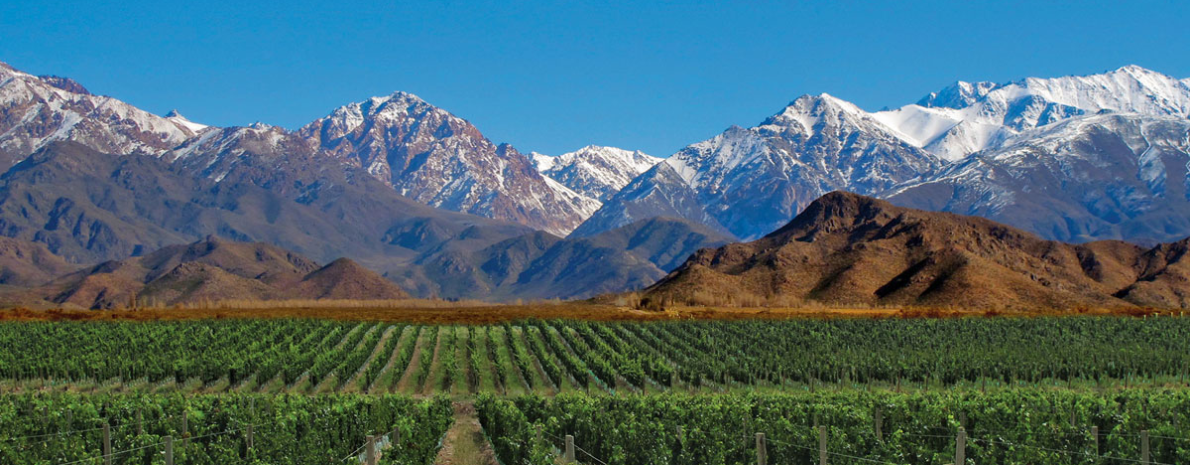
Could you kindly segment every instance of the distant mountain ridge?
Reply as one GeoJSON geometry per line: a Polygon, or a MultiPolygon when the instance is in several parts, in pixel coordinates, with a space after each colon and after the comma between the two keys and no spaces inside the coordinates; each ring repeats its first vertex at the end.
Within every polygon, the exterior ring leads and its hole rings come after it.
{"type": "MultiPolygon", "coordinates": [[[[346,255],[418,295],[494,299],[580,297],[644,286],[676,265],[677,255],[740,238],[757,239],[784,225],[822,195],[839,189],[887,199],[898,205],[984,216],[1053,239],[1068,241],[1123,239],[1149,244],[1170,243],[1190,235],[1190,83],[1132,65],[1097,75],[1045,79],[1029,78],[1007,83],[959,82],[902,108],[872,113],[828,94],[802,96],[750,129],[736,126],[664,159],[613,147],[590,146],[553,158],[488,141],[473,124],[404,91],[347,104],[295,131],[264,124],[223,128],[194,123],[175,111],[159,117],[110,97],[96,96],[70,78],[32,75],[0,65],[0,236],[40,244],[71,266],[139,256],[170,245],[190,243],[210,235],[246,242],[266,242],[325,263],[346,255]]],[[[21,261],[35,250],[18,247],[13,269],[25,269],[27,286],[43,278],[21,261]]]]}
{"type": "Polygon", "coordinates": [[[1149,244],[1178,240],[1190,233],[1190,119],[1113,113],[1066,120],[1019,134],[1005,141],[1001,148],[980,153],[946,167],[927,178],[905,184],[881,195],[897,205],[983,216],[1060,240],[1082,242],[1103,239],[1121,239],[1149,244]]]}
{"type": "Polygon", "coordinates": [[[260,124],[245,128],[217,128],[191,122],[175,111],[162,118],[112,98],[92,95],[77,83],[65,78],[31,76],[0,62],[0,156],[0,164],[9,167],[55,141],[75,141],[101,152],[120,155],[141,154],[169,159],[202,158],[211,164],[230,165],[242,154],[296,147],[361,169],[406,196],[435,207],[513,222],[565,235],[598,208],[598,203],[560,186],[540,174],[529,159],[510,146],[493,144],[468,122],[405,92],[346,105],[296,131],[260,124]],[[243,142],[247,130],[268,135],[255,141],[254,149],[227,149],[243,142]]]}
{"type": "Polygon", "coordinates": [[[607,202],[575,234],[589,235],[653,215],[671,215],[709,224],[705,218],[714,218],[714,225],[744,239],[763,236],[785,222],[816,198],[832,190],[847,189],[868,194],[875,194],[942,166],[942,162],[935,156],[902,140],[858,107],[826,94],[801,97],[754,128],[732,127],[714,138],[686,147],[629,184],[628,188],[607,202]]]}
{"type": "Polygon", "coordinates": [[[347,259],[340,259],[324,266],[304,257],[267,244],[231,242],[214,238],[209,238],[189,244],[169,246],[136,258],[101,263],[57,278],[45,285],[4,297],[32,304],[43,298],[43,304],[96,309],[126,308],[147,305],[199,304],[204,302],[306,299],[343,299],[366,300],[407,298],[407,294],[393,283],[347,259]]]}
{"type": "Polygon", "coordinates": [[[731,238],[696,223],[670,218],[652,218],[627,225],[587,238],[559,238],[544,232],[536,232],[509,239],[481,249],[459,250],[445,249],[422,257],[414,264],[391,272],[389,277],[420,295],[452,298],[508,301],[517,299],[586,298],[601,294],[640,289],[652,284],[683,262],[689,255],[702,248],[730,243],[731,238]],[[418,283],[430,283],[431,289],[413,289],[418,283]]]}
{"type": "Polygon", "coordinates": [[[1171,116],[1185,118],[1190,115],[1190,86],[1174,78],[1133,65],[1129,65],[1103,74],[1045,79],[1029,78],[1004,84],[985,82],[972,83],[960,81],[936,93],[929,94],[916,104],[873,114],[877,119],[904,135],[905,139],[948,160],[959,160],[974,152],[995,148],[1019,133],[1067,119],[1106,112],[1143,114],[1153,116],[1171,116]]]}
{"type": "Polygon", "coordinates": [[[804,96],[758,126],[748,129],[733,127],[709,140],[689,146],[634,180],[574,231],[574,236],[587,236],[651,216],[678,216],[749,239],[761,237],[793,217],[812,200],[834,189],[887,198],[908,206],[987,216],[1056,240],[1128,239],[1148,243],[1175,240],[1190,235],[1182,186],[1190,184],[1184,168],[1190,134],[1181,130],[1190,115],[1190,80],[1180,80],[1133,65],[1100,74],[1047,79],[1029,78],[1004,84],[959,82],[900,109],[869,113],[830,95],[804,96]],[[1032,162],[1008,163],[1010,155],[1034,146],[1032,162]]]}

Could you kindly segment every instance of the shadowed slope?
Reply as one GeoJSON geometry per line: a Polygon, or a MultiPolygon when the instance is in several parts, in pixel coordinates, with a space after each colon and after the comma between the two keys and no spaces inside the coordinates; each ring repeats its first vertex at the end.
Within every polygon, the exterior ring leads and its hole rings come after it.
{"type": "Polygon", "coordinates": [[[407,296],[396,285],[347,259],[340,259],[324,267],[309,259],[277,247],[261,243],[237,243],[211,237],[191,244],[167,247],[142,257],[106,262],[61,277],[44,286],[29,291],[27,301],[39,298],[57,305],[88,308],[117,308],[151,304],[164,305],[235,300],[319,299],[351,299],[360,300],[401,298],[407,296]]]}

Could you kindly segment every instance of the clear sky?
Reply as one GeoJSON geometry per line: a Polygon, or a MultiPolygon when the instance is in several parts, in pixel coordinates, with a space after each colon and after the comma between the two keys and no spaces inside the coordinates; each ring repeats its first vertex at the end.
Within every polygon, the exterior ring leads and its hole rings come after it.
{"type": "Polygon", "coordinates": [[[687,144],[710,138],[730,125],[753,126],[801,94],[826,92],[872,110],[909,103],[958,79],[1004,81],[1025,77],[1085,74],[1136,64],[1182,78],[1190,77],[1190,1],[1059,1],[703,2],[634,2],[562,0],[552,2],[427,0],[414,2],[292,1],[103,1],[7,0],[0,3],[0,60],[30,73],[71,76],[92,90],[161,114],[175,108],[194,121],[223,126],[264,122],[295,129],[338,106],[404,89],[470,121],[495,142],[510,142],[520,150],[556,154],[590,144],[621,146],[665,157],[687,144]]]}

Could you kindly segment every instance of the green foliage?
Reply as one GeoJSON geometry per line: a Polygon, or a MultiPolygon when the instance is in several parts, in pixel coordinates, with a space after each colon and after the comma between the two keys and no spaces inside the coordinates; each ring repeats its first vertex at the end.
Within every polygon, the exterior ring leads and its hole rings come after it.
{"type": "MultiPolygon", "coordinates": [[[[247,320],[141,323],[0,323],[0,346],[21,349],[0,351],[0,380],[97,383],[147,380],[149,387],[173,383],[207,387],[218,384],[235,387],[254,376],[259,386],[280,378],[285,386],[324,386],[335,391],[359,372],[361,387],[370,387],[390,360],[397,374],[415,362],[414,379],[421,388],[433,374],[437,390],[461,378],[464,368],[493,367],[500,386],[520,385],[521,374],[532,390],[546,390],[571,378],[582,388],[592,379],[604,386],[703,388],[710,391],[756,388],[816,388],[822,384],[849,386],[1013,386],[1071,384],[1102,387],[1184,383],[1190,380],[1190,352],[1184,346],[1190,338],[1190,318],[1073,317],[1069,318],[904,320],[815,320],[723,322],[610,323],[570,321],[532,321],[467,329],[470,335],[460,351],[454,334],[464,327],[414,326],[402,345],[398,327],[382,348],[379,342],[390,325],[308,320],[247,320]],[[439,332],[443,337],[439,372],[431,373],[439,332]],[[419,361],[411,360],[416,343],[423,344],[419,361]],[[479,337],[485,338],[486,350],[474,350],[479,337]],[[310,383],[296,383],[304,374],[310,383]]],[[[456,384],[474,386],[473,380],[456,384]]]]}
{"type": "Polygon", "coordinates": [[[424,386],[429,377],[432,366],[433,358],[441,332],[441,328],[436,326],[432,326],[428,328],[428,338],[420,353],[419,365],[415,380],[417,386],[424,386]]]}
{"type": "Polygon", "coordinates": [[[609,464],[717,465],[755,463],[755,433],[764,432],[770,463],[818,463],[818,435],[813,424],[827,428],[831,463],[857,463],[866,462],[932,465],[953,462],[955,439],[962,418],[966,419],[968,463],[1076,465],[1089,463],[1095,447],[1088,428],[1097,425],[1101,434],[1099,454],[1135,463],[1140,457],[1139,431],[1148,430],[1155,463],[1190,463],[1190,445],[1179,425],[1190,425],[1190,390],[1128,390],[1106,393],[1032,389],[1006,389],[988,393],[921,392],[912,394],[878,393],[851,390],[763,395],[673,395],[617,397],[607,396],[561,395],[551,398],[532,396],[511,399],[481,398],[477,405],[484,430],[497,439],[496,451],[503,463],[523,463],[535,447],[531,439],[537,425],[543,428],[545,440],[560,449],[563,435],[573,435],[578,446],[609,464]],[[883,438],[876,438],[873,425],[877,406],[883,415],[883,438]]]}
{"type": "Polygon", "coordinates": [[[447,399],[419,401],[397,396],[246,396],[225,394],[192,396],[136,395],[12,394],[0,396],[0,463],[44,465],[81,461],[103,463],[92,459],[102,456],[102,424],[109,423],[115,464],[163,463],[164,436],[173,436],[175,464],[225,464],[266,463],[276,465],[339,462],[362,444],[366,435],[385,435],[395,429],[401,432],[400,444],[384,452],[385,463],[432,464],[439,441],[452,421],[452,407],[447,399]],[[253,449],[247,450],[245,438],[248,425],[253,427],[253,449]],[[187,433],[182,433],[182,412],[187,416],[187,433]],[[138,411],[142,422],[138,429],[138,411]]]}

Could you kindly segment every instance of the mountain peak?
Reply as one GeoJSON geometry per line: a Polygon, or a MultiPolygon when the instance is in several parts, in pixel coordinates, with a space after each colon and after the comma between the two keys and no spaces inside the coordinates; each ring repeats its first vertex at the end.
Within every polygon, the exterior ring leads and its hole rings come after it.
{"type": "Polygon", "coordinates": [[[608,199],[625,186],[633,179],[651,168],[662,160],[639,151],[632,151],[609,146],[589,145],[577,150],[554,157],[538,154],[533,155],[534,163],[539,171],[569,188],[588,197],[602,201],[608,199]]]}
{"type": "Polygon", "coordinates": [[[391,101],[393,100],[421,104],[429,104],[424,99],[412,93],[398,90],[386,96],[381,96],[373,97],[372,100],[387,101],[391,101]]]}
{"type": "Polygon", "coordinates": [[[1163,74],[1158,72],[1151,70],[1135,64],[1131,64],[1120,67],[1113,72],[1120,73],[1125,73],[1133,75],[1163,74]]]}
{"type": "MultiPolygon", "coordinates": [[[[760,127],[770,126],[799,129],[803,134],[814,135],[817,126],[824,123],[829,126],[841,124],[847,121],[855,121],[867,118],[868,114],[858,107],[851,103],[826,93],[815,95],[803,95],[789,104],[779,113],[770,117],[761,123],[760,127]]],[[[777,129],[771,127],[767,129],[777,129]]]]}
{"type": "Polygon", "coordinates": [[[786,106],[786,110],[792,108],[801,110],[814,111],[814,109],[823,107],[832,108],[845,109],[849,111],[853,109],[858,110],[858,107],[851,103],[827,93],[821,93],[816,95],[810,94],[806,94],[799,97],[786,106]]]}
{"type": "Polygon", "coordinates": [[[886,201],[842,190],[837,190],[828,193],[813,201],[791,221],[784,226],[765,237],[776,237],[786,235],[795,230],[815,229],[825,231],[833,230],[840,224],[851,224],[859,218],[868,218],[884,215],[895,215],[904,209],[896,206],[886,201]]]}
{"type": "Polygon", "coordinates": [[[1000,85],[989,81],[969,82],[959,80],[937,92],[932,92],[918,101],[917,105],[929,108],[938,107],[960,109],[973,105],[1000,85]]]}

